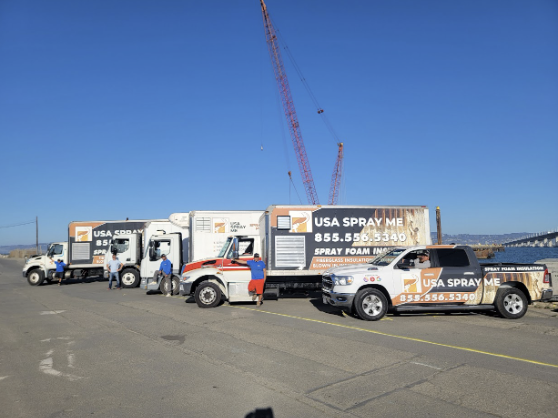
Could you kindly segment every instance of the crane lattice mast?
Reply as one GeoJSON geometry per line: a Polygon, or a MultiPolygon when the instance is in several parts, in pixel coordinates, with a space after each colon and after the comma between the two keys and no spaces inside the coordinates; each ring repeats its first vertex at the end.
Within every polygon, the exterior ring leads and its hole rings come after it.
{"type": "Polygon", "coordinates": [[[331,181],[328,204],[332,205],[337,205],[338,201],[341,182],[343,166],[343,144],[341,141],[338,145],[338,154],[331,181]]]}
{"type": "Polygon", "coordinates": [[[277,37],[266,8],[264,1],[260,0],[266,39],[270,55],[275,76],[278,86],[284,111],[286,116],[299,167],[309,203],[313,204],[319,204],[318,196],[315,187],[309,163],[301,133],[295,109],[281,55],[277,37]]]}

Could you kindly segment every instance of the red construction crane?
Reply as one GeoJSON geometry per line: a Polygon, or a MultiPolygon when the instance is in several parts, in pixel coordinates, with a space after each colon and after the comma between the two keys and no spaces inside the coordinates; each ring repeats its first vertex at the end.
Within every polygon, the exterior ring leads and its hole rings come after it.
{"type": "Polygon", "coordinates": [[[288,81],[284,67],[275,30],[272,24],[264,1],[260,0],[266,39],[276,80],[278,85],[283,107],[287,120],[299,167],[309,203],[314,205],[319,203],[318,196],[315,187],[310,167],[300,129],[288,81]]]}
{"type": "Polygon", "coordinates": [[[341,180],[343,167],[343,144],[341,141],[338,145],[338,154],[332,177],[329,195],[329,199],[328,203],[331,205],[337,205],[338,201],[341,180]]]}

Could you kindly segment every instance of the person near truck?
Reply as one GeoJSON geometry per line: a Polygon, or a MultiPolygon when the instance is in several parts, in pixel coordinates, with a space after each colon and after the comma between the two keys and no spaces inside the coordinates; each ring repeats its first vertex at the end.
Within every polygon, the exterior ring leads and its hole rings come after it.
{"type": "Polygon", "coordinates": [[[414,263],[414,267],[419,269],[423,269],[430,268],[431,264],[429,259],[429,255],[428,251],[419,251],[417,255],[417,258],[414,263]]]}
{"type": "Polygon", "coordinates": [[[108,290],[111,290],[113,277],[116,279],[116,288],[121,289],[119,274],[123,267],[123,265],[117,257],[115,253],[112,256],[112,260],[109,261],[106,266],[109,271],[109,283],[108,290]]]}
{"type": "Polygon", "coordinates": [[[257,306],[263,305],[263,295],[264,287],[266,279],[266,265],[261,259],[258,253],[255,253],[253,260],[249,260],[245,261],[244,260],[236,259],[234,261],[239,264],[248,265],[251,271],[251,279],[248,285],[248,291],[252,294],[253,300],[258,299],[257,306]]]}
{"type": "Polygon", "coordinates": [[[169,279],[170,287],[171,287],[170,292],[165,295],[170,298],[172,291],[172,264],[170,260],[169,261],[164,253],[162,256],[161,254],[162,263],[161,261],[160,267],[158,271],[158,274],[163,274],[163,276],[162,280],[166,279],[167,278],[169,279]]]}
{"type": "MultiPolygon", "coordinates": [[[[61,281],[64,276],[64,269],[67,265],[64,263],[62,259],[58,259],[58,261],[54,261],[56,265],[56,269],[54,277],[59,279],[58,280],[58,286],[61,286],[61,281]]],[[[68,263],[69,266],[72,263],[68,263]]],[[[53,260],[51,257],[51,261],[53,261],[53,260]]]]}

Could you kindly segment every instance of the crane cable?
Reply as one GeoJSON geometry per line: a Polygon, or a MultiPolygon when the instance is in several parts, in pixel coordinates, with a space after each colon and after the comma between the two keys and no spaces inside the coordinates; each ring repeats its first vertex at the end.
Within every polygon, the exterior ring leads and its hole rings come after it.
{"type": "Polygon", "coordinates": [[[308,83],[290,50],[282,35],[275,25],[272,20],[277,35],[292,64],[300,79],[307,91],[310,97],[317,109],[317,113],[321,116],[322,120],[333,137],[336,143],[336,144],[340,142],[339,138],[330,122],[328,118],[325,114],[323,109],[320,105],[317,99],[313,93],[308,83]]]}

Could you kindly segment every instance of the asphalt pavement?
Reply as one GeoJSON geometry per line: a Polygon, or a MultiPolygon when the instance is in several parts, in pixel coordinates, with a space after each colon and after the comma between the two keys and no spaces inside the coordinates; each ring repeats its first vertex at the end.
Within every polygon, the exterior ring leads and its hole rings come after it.
{"type": "Polygon", "coordinates": [[[549,306],[531,307],[524,318],[510,321],[493,314],[431,314],[388,316],[377,322],[361,321],[322,304],[319,294],[265,301],[261,308],[249,303],[202,309],[180,297],[168,297],[138,289],[108,290],[107,280],[69,280],[61,287],[50,283],[33,288],[20,273],[24,261],[0,258],[0,417],[267,417],[370,417],[375,416],[412,417],[558,417],[558,311],[549,306]]]}

